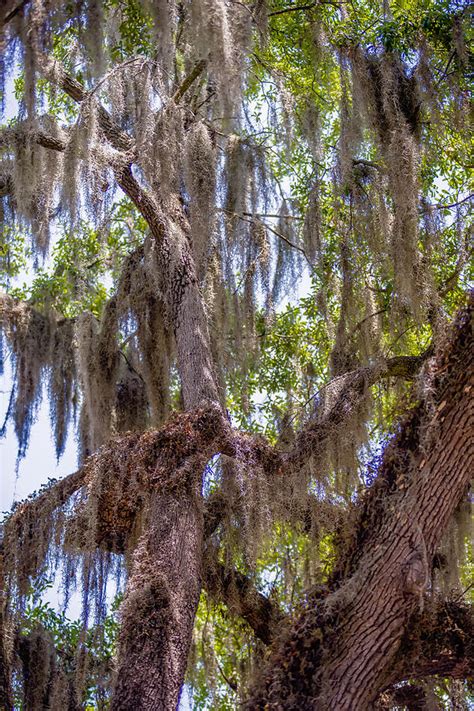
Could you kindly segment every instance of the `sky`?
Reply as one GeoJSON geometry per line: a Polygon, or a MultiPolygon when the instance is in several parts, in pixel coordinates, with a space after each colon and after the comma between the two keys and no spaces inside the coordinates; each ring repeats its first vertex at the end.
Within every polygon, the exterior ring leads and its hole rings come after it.
{"type": "MultiPolygon", "coordinates": [[[[18,447],[12,422],[8,426],[5,439],[0,439],[0,512],[9,511],[14,501],[21,500],[35,491],[50,478],[60,478],[76,469],[76,448],[73,436],[69,437],[65,453],[57,464],[50,426],[47,398],[43,398],[36,422],[32,428],[30,444],[24,459],[16,466],[17,451],[18,447]]],[[[0,375],[0,427],[3,423],[5,414],[7,410],[12,384],[10,363],[7,358],[4,375],[0,375]]],[[[18,104],[14,97],[14,77],[9,73],[5,88],[6,98],[5,123],[17,116],[18,104]]],[[[17,283],[22,284],[33,277],[32,272],[21,274],[17,283]]]]}

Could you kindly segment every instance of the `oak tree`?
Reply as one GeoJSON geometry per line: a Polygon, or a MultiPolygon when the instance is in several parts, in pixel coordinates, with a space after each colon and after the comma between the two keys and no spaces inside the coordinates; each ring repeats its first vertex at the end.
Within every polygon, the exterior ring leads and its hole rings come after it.
{"type": "Polygon", "coordinates": [[[48,402],[57,457],[74,432],[78,443],[78,470],[14,506],[4,521],[1,549],[0,704],[4,709],[176,709],[185,683],[194,708],[311,709],[467,708],[473,697],[472,528],[469,489],[473,460],[472,296],[467,291],[473,255],[469,240],[469,52],[467,4],[448,0],[320,0],[304,3],[273,0],[6,0],[0,9],[1,94],[5,117],[0,128],[1,315],[2,363],[7,361],[13,384],[2,433],[13,422],[20,458],[28,455],[29,436],[43,395],[48,402]],[[81,594],[82,616],[76,623],[37,599],[54,575],[67,602],[75,590],[81,594]],[[110,582],[116,581],[119,596],[110,608],[110,582]]]}

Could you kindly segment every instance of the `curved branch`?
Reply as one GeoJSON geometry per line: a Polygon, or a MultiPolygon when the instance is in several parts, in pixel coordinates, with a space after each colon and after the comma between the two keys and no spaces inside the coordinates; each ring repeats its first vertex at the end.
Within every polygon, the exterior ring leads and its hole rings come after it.
{"type": "Polygon", "coordinates": [[[474,680],[474,608],[457,600],[434,599],[426,597],[423,609],[412,617],[400,644],[400,648],[393,666],[391,685],[402,681],[433,676],[449,677],[459,679],[474,680]]]}
{"type": "Polygon", "coordinates": [[[330,438],[334,438],[341,429],[365,399],[369,388],[382,380],[393,377],[414,380],[431,351],[431,348],[419,356],[397,356],[344,374],[333,379],[312,397],[313,401],[319,396],[322,390],[331,394],[331,404],[326,406],[323,400],[316,407],[313,415],[305,426],[298,433],[293,447],[285,456],[285,463],[290,466],[298,468],[302,466],[308,458],[322,453],[330,438]]]}
{"type": "MultiPolygon", "coordinates": [[[[389,359],[385,364],[362,368],[334,379],[328,383],[327,388],[339,383],[340,395],[327,413],[313,419],[298,433],[294,447],[288,453],[283,453],[267,444],[263,438],[232,430],[227,422],[228,433],[220,449],[220,453],[226,453],[233,457],[237,449],[241,458],[250,457],[256,461],[271,475],[286,465],[301,466],[308,455],[320,449],[329,435],[333,436],[335,427],[342,426],[347,418],[352,412],[356,402],[362,399],[368,386],[386,377],[414,378],[425,360],[426,354],[419,356],[402,356],[389,359]]],[[[83,468],[59,481],[52,481],[50,485],[36,497],[18,505],[12,517],[21,518],[33,507],[40,516],[43,506],[61,506],[83,485],[87,466],[87,460],[83,468]]],[[[220,524],[225,511],[226,499],[217,491],[207,501],[205,511],[205,537],[209,537],[220,524]]],[[[303,512],[303,526],[310,526],[310,507],[303,512]]],[[[19,303],[6,294],[0,294],[0,303],[5,299],[18,307],[19,303]]],[[[113,446],[114,440],[106,446],[113,446]]],[[[308,507],[312,506],[309,498],[308,507]]],[[[192,412],[187,416],[194,416],[192,412]]]]}
{"type": "MultiPolygon", "coordinates": [[[[69,74],[60,63],[56,60],[43,56],[39,64],[41,71],[46,78],[61,89],[76,102],[81,103],[89,97],[89,92],[84,88],[82,84],[69,74]]],[[[129,152],[133,151],[135,145],[133,139],[124,131],[119,126],[112,118],[108,112],[100,103],[98,106],[98,119],[99,125],[104,134],[107,139],[116,150],[129,152]]]]}

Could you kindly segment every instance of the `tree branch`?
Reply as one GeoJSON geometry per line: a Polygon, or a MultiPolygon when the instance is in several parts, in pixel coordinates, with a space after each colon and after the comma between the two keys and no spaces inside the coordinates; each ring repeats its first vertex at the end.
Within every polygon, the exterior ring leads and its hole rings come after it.
{"type": "Polygon", "coordinates": [[[474,611],[472,607],[457,600],[425,597],[423,609],[412,617],[400,644],[400,649],[394,662],[390,685],[413,679],[420,679],[432,676],[448,677],[459,679],[474,680],[474,611]]]}
{"type": "Polygon", "coordinates": [[[310,700],[320,708],[336,708],[340,711],[371,707],[380,692],[392,681],[393,665],[411,621],[418,610],[429,581],[431,561],[444,531],[470,480],[474,457],[472,432],[474,425],[472,390],[474,386],[472,320],[474,309],[474,295],[452,325],[451,333],[425,367],[420,402],[409,414],[385,451],[376,481],[357,505],[351,535],[342,537],[338,562],[329,583],[329,592],[319,597],[316,590],[275,648],[260,687],[246,705],[250,709],[284,706],[286,699],[293,698],[294,708],[305,708],[310,700]]]}
{"type": "MultiPolygon", "coordinates": [[[[270,226],[258,217],[260,221],[265,227],[267,229],[284,242],[289,246],[294,249],[302,253],[310,265],[310,261],[308,258],[304,249],[291,241],[287,237],[277,230],[270,226]]],[[[241,214],[228,210],[222,208],[221,211],[231,216],[231,217],[235,217],[243,221],[251,224],[255,216],[250,213],[245,213],[241,214]],[[251,217],[253,219],[247,219],[247,216],[251,217]]]]}
{"type": "MultiPolygon", "coordinates": [[[[58,61],[42,56],[42,60],[39,64],[41,71],[46,78],[61,89],[76,102],[81,103],[89,97],[89,94],[80,82],[66,72],[62,65],[58,61]]],[[[104,134],[107,139],[116,150],[129,152],[133,152],[135,144],[132,138],[117,125],[108,112],[100,103],[98,106],[98,119],[99,125],[104,134]]]]}
{"type": "Polygon", "coordinates": [[[6,15],[3,21],[4,26],[5,25],[11,21],[17,14],[19,14],[30,1],[31,0],[22,0],[22,1],[6,15]]]}
{"type": "Polygon", "coordinates": [[[436,204],[434,207],[437,209],[452,209],[461,205],[473,199],[474,197],[474,193],[471,193],[471,194],[460,200],[460,201],[449,204],[436,204]]]}
{"type": "Polygon", "coordinates": [[[207,61],[203,59],[197,62],[191,72],[186,76],[181,84],[173,95],[172,100],[177,104],[192,85],[195,81],[202,73],[207,65],[207,61]]]}
{"type": "Polygon", "coordinates": [[[257,638],[267,645],[271,643],[277,631],[277,627],[284,618],[282,611],[267,597],[258,591],[253,582],[244,574],[236,570],[229,570],[223,565],[208,556],[205,567],[203,584],[207,592],[214,600],[224,602],[230,613],[242,617],[253,630],[257,638]]]}
{"type": "Polygon", "coordinates": [[[302,11],[312,9],[319,3],[314,2],[309,4],[304,5],[294,6],[284,8],[268,13],[268,17],[273,17],[292,12],[302,11]]]}
{"type": "Polygon", "coordinates": [[[425,353],[419,356],[398,356],[344,374],[333,379],[317,392],[306,404],[320,396],[322,391],[332,394],[332,403],[327,408],[323,401],[319,403],[309,421],[298,433],[293,448],[285,455],[285,463],[292,467],[301,467],[308,457],[321,454],[330,437],[334,437],[354,413],[366,397],[367,390],[381,380],[394,377],[410,380],[414,379],[431,351],[428,349],[425,353]]]}

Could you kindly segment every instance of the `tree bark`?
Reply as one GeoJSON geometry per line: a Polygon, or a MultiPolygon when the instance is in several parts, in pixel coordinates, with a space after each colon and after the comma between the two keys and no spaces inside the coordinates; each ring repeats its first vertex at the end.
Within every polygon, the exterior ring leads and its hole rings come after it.
{"type": "Polygon", "coordinates": [[[142,537],[136,549],[121,615],[120,649],[115,687],[111,707],[112,711],[131,711],[139,708],[145,711],[170,711],[177,708],[185,673],[197,605],[201,588],[202,512],[196,483],[193,491],[181,492],[179,497],[174,494],[152,496],[150,507],[151,527],[142,537]]]}
{"type": "Polygon", "coordinates": [[[208,459],[218,451],[226,450],[230,431],[218,405],[181,416],[162,429],[160,438],[154,442],[146,456],[153,461],[152,470],[146,476],[153,489],[146,514],[146,525],[134,553],[121,615],[117,672],[111,707],[112,711],[125,711],[139,708],[145,711],[170,711],[177,707],[185,675],[195,616],[201,590],[204,521],[201,488],[202,472],[208,459]]]}
{"type": "Polygon", "coordinates": [[[363,501],[353,534],[331,581],[333,592],[318,599],[317,593],[276,646],[259,690],[249,702],[247,709],[312,709],[364,710],[372,708],[390,676],[390,670],[411,617],[420,607],[427,588],[433,555],[450,518],[468,486],[474,458],[474,405],[471,392],[474,382],[472,348],[472,301],[455,324],[452,339],[428,365],[422,402],[410,415],[385,452],[378,479],[363,501]]]}
{"type": "Polygon", "coordinates": [[[8,619],[8,601],[5,582],[4,555],[4,547],[3,542],[0,542],[0,708],[9,711],[13,710],[13,697],[11,685],[11,651],[12,643],[8,644],[8,636],[12,633],[8,619]]]}
{"type": "MultiPolygon", "coordinates": [[[[472,341],[463,322],[454,347],[434,362],[435,372],[429,383],[436,395],[425,394],[425,401],[407,422],[385,455],[378,481],[363,503],[352,541],[333,576],[331,593],[303,611],[276,650],[264,681],[265,693],[253,699],[250,707],[299,708],[369,709],[390,677],[388,670],[399,650],[408,622],[420,606],[428,584],[430,562],[443,531],[466,486],[474,452],[469,428],[473,421],[467,365],[472,341]]],[[[206,432],[201,451],[178,462],[160,455],[161,477],[148,502],[146,526],[134,554],[122,614],[117,676],[111,709],[173,709],[178,705],[200,591],[203,547],[202,472],[209,456],[225,448],[214,432],[206,432]]],[[[147,221],[151,234],[146,243],[151,273],[174,335],[185,410],[191,410],[212,402],[221,426],[223,417],[210,346],[206,312],[198,284],[186,217],[177,196],[164,206],[153,191],[145,189],[132,173],[131,164],[138,159],[136,145],[102,106],[97,107],[100,129],[114,151],[112,162],[117,182],[147,221]]],[[[298,470],[308,457],[318,453],[377,378],[397,375],[412,377],[419,364],[404,370],[408,361],[396,359],[343,376],[342,394],[331,410],[300,433],[290,453],[270,452],[280,470],[282,462],[298,470]]],[[[237,583],[239,613],[248,618],[259,636],[269,642],[275,622],[268,604],[240,574],[231,579],[221,569],[219,593],[228,594],[237,583]],[[271,622],[261,627],[258,617],[266,614],[271,622]]],[[[45,63],[44,72],[79,104],[93,95],[55,63],[45,63]]],[[[180,99],[205,66],[199,62],[173,97],[180,99]]],[[[65,141],[39,133],[38,140],[52,150],[64,151],[65,141]]],[[[9,177],[0,176],[0,195],[9,190],[9,177]]],[[[79,488],[82,478],[68,480],[72,487],[79,488]]],[[[189,437],[183,426],[182,438],[189,437]]]]}

